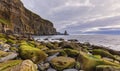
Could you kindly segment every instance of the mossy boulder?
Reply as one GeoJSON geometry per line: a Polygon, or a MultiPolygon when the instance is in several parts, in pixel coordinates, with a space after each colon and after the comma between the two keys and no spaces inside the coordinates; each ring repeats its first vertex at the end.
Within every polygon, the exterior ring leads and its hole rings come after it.
{"type": "Polygon", "coordinates": [[[14,40],[16,40],[16,37],[12,35],[7,35],[7,38],[14,40]]]}
{"type": "Polygon", "coordinates": [[[10,70],[12,71],[38,71],[37,68],[37,66],[30,60],[25,60],[22,62],[18,65],[17,65],[10,70]]]}
{"type": "Polygon", "coordinates": [[[0,71],[12,71],[10,69],[19,64],[23,61],[21,60],[12,60],[8,61],[5,61],[7,62],[0,63],[0,71]]]}
{"type": "Polygon", "coordinates": [[[9,39],[7,39],[7,43],[12,44],[16,44],[17,42],[17,40],[9,39]]]}
{"type": "Polygon", "coordinates": [[[67,57],[69,55],[63,50],[61,50],[59,54],[59,56],[63,56],[67,57]]]}
{"type": "Polygon", "coordinates": [[[7,41],[6,36],[6,35],[0,33],[0,41],[2,42],[6,42],[7,41]]]}
{"type": "Polygon", "coordinates": [[[49,48],[43,45],[39,45],[35,47],[46,52],[47,50],[48,52],[49,48]]]}
{"type": "Polygon", "coordinates": [[[46,59],[47,55],[45,52],[37,48],[30,46],[27,42],[23,42],[23,44],[22,42],[19,48],[19,52],[22,59],[29,59],[33,61],[34,63],[38,63],[41,62],[46,59]]]}
{"type": "Polygon", "coordinates": [[[120,67],[120,65],[116,63],[105,60],[101,58],[96,57],[92,55],[87,54],[81,51],[80,52],[78,59],[78,60],[81,64],[81,68],[86,71],[94,71],[96,67],[96,66],[101,65],[109,65],[113,66],[120,67]]]}
{"type": "Polygon", "coordinates": [[[64,49],[64,50],[67,54],[67,55],[71,57],[75,57],[79,55],[79,51],[77,50],[66,48],[68,49],[64,49]]]}
{"type": "Polygon", "coordinates": [[[61,42],[59,43],[59,47],[66,48],[74,49],[79,50],[81,50],[81,45],[80,47],[78,43],[70,42],[62,41],[64,42],[61,42]]]}
{"type": "Polygon", "coordinates": [[[109,65],[99,65],[97,66],[96,67],[96,71],[120,71],[120,67],[111,66],[109,65]]]}
{"type": "Polygon", "coordinates": [[[0,50],[0,58],[3,57],[4,57],[10,54],[11,53],[5,52],[0,50]]]}
{"type": "Polygon", "coordinates": [[[115,55],[113,55],[107,51],[106,50],[98,49],[94,49],[93,51],[92,49],[92,54],[95,55],[100,55],[102,57],[107,57],[113,59],[117,59],[113,56],[115,55]]]}
{"type": "Polygon", "coordinates": [[[45,44],[47,48],[48,47],[50,49],[56,49],[56,47],[54,46],[55,45],[50,42],[48,42],[45,44]]]}
{"type": "Polygon", "coordinates": [[[2,37],[2,39],[0,36],[0,41],[3,42],[7,42],[7,39],[2,37]]]}
{"type": "Polygon", "coordinates": [[[10,50],[12,52],[18,52],[18,48],[16,47],[11,47],[10,50]]]}
{"type": "Polygon", "coordinates": [[[34,41],[28,41],[28,44],[34,47],[37,46],[36,42],[34,41]]]}
{"type": "Polygon", "coordinates": [[[56,57],[51,60],[51,64],[56,70],[61,71],[64,69],[68,68],[72,68],[75,64],[75,59],[67,57],[65,57],[59,56],[61,57],[56,57]]]}

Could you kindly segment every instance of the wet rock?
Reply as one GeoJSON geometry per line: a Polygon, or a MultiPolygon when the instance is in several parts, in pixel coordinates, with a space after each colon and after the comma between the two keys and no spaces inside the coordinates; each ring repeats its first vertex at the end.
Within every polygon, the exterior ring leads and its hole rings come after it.
{"type": "Polygon", "coordinates": [[[59,55],[59,53],[55,53],[54,55],[47,57],[46,61],[49,62],[54,58],[58,56],[56,55],[59,55]]]}
{"type": "Polygon", "coordinates": [[[30,60],[24,60],[22,63],[16,66],[9,71],[37,71],[37,66],[30,60]]]}
{"type": "Polygon", "coordinates": [[[57,70],[60,71],[67,68],[72,68],[75,64],[75,59],[69,57],[65,57],[61,56],[60,57],[56,57],[52,59],[50,63],[51,63],[52,67],[53,67],[57,70]]]}
{"type": "Polygon", "coordinates": [[[52,68],[50,68],[46,71],[58,71],[52,68]]]}
{"type": "Polygon", "coordinates": [[[70,39],[67,41],[74,42],[78,42],[78,40],[76,39],[70,39]]]}
{"type": "Polygon", "coordinates": [[[45,38],[44,40],[49,40],[49,38],[45,38]]]}
{"type": "Polygon", "coordinates": [[[40,71],[44,71],[50,67],[50,64],[48,63],[42,64],[44,63],[40,63],[39,65],[38,63],[38,68],[40,71]]]}
{"type": "Polygon", "coordinates": [[[79,71],[76,69],[64,69],[66,70],[62,70],[65,71],[79,71]]]}
{"type": "Polygon", "coordinates": [[[60,38],[56,40],[63,41],[65,40],[63,38],[60,38]]]}

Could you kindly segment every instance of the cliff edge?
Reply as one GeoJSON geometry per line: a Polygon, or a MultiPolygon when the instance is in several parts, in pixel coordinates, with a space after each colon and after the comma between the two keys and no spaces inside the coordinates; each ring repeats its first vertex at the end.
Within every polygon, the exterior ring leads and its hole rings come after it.
{"type": "Polygon", "coordinates": [[[51,22],[47,20],[43,19],[39,16],[30,11],[24,7],[24,6],[20,0],[0,0],[0,33],[7,33],[22,34],[26,34],[41,35],[53,35],[57,33],[56,30],[51,22]]]}

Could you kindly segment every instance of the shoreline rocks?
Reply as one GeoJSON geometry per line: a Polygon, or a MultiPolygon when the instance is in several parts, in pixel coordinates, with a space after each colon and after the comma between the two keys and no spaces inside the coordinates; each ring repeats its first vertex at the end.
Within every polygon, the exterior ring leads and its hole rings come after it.
{"type": "Polygon", "coordinates": [[[120,69],[120,56],[119,52],[109,49],[99,46],[92,45],[89,43],[82,43],[65,41],[57,42],[45,42],[43,41],[41,42],[30,39],[29,39],[26,37],[23,38],[18,36],[9,35],[9,38],[8,35],[4,35],[0,34],[0,55],[0,71],[10,71],[8,70],[17,71],[23,71],[27,70],[32,71],[119,71],[120,69]],[[21,38],[18,40],[16,40],[16,38],[21,38]],[[3,44],[5,45],[7,46],[3,46],[3,44]],[[8,48],[9,46],[9,50],[8,48]]]}
{"type": "Polygon", "coordinates": [[[52,66],[53,67],[59,71],[64,70],[62,69],[70,68],[74,67],[75,63],[75,59],[69,57],[65,57],[61,56],[60,57],[56,57],[51,60],[50,62],[52,66]]]}

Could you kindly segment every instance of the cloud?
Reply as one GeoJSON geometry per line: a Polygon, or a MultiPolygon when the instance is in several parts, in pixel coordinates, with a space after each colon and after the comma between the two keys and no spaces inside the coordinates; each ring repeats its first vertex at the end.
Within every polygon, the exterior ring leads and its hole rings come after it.
{"type": "Polygon", "coordinates": [[[87,29],[81,32],[87,32],[96,31],[107,30],[107,29],[111,30],[115,30],[120,29],[120,25],[113,25],[109,26],[99,27],[95,27],[87,29]]]}
{"type": "Polygon", "coordinates": [[[22,0],[25,6],[26,7],[36,13],[44,18],[49,20],[53,22],[55,27],[56,27],[58,31],[63,32],[64,30],[68,30],[70,33],[74,33],[74,34],[78,33],[87,32],[87,31],[92,32],[98,32],[107,30],[111,31],[112,30],[116,31],[120,29],[120,28],[116,26],[119,26],[120,22],[120,0],[88,0],[22,0]]]}

